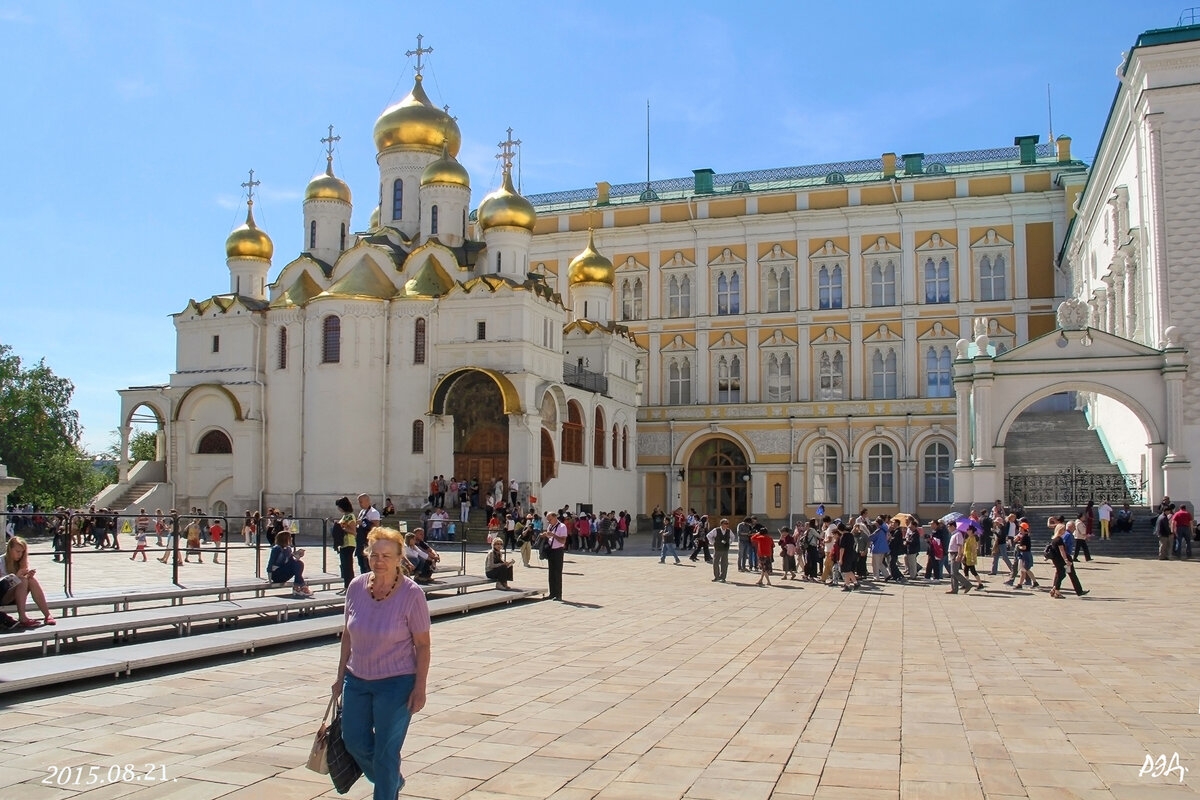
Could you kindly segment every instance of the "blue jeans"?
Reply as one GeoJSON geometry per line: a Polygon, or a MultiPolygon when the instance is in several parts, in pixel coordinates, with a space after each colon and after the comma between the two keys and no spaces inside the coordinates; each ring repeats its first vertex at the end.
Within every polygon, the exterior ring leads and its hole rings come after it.
{"type": "Polygon", "coordinates": [[[998,562],[1002,559],[1011,573],[1012,569],[1012,564],[1007,554],[1007,542],[1003,542],[993,550],[993,555],[991,572],[992,576],[998,573],[998,562]]]}
{"type": "Polygon", "coordinates": [[[676,563],[680,562],[675,544],[671,536],[664,536],[660,556],[660,563],[664,563],[668,553],[674,557],[676,563]]]}
{"type": "Polygon", "coordinates": [[[1175,541],[1173,550],[1174,555],[1181,558],[1192,558],[1192,543],[1191,534],[1190,530],[1185,532],[1179,532],[1175,534],[1175,541]]]}
{"type": "Polygon", "coordinates": [[[400,773],[401,750],[411,719],[407,704],[415,683],[415,675],[411,674],[376,680],[363,680],[347,672],[344,679],[343,696],[342,737],[347,750],[359,765],[367,779],[374,784],[374,800],[395,800],[404,781],[400,773]]]}
{"type": "Polygon", "coordinates": [[[745,538],[739,537],[738,544],[738,567],[739,571],[756,571],[758,568],[758,561],[757,554],[751,543],[749,538],[745,538]]]}

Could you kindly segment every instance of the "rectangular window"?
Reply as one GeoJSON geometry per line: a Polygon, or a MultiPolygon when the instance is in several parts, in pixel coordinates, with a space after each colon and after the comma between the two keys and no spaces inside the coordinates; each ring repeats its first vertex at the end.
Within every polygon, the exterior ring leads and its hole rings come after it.
{"type": "Polygon", "coordinates": [[[486,340],[486,321],[478,321],[476,324],[476,341],[482,341],[486,340]]]}
{"type": "Polygon", "coordinates": [[[212,353],[218,353],[220,349],[220,339],[219,335],[212,335],[212,353]]]}

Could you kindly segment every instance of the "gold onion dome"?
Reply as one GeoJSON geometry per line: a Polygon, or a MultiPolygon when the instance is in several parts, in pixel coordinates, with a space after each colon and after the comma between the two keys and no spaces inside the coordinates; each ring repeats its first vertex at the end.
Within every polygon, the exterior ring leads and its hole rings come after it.
{"type": "Polygon", "coordinates": [[[469,175],[466,169],[449,154],[448,148],[444,143],[441,157],[427,165],[422,174],[420,184],[424,186],[437,183],[448,184],[470,189],[469,175]]]}
{"type": "Polygon", "coordinates": [[[512,184],[510,172],[505,170],[501,187],[487,195],[480,204],[477,217],[480,225],[484,230],[497,227],[521,227],[533,232],[537,216],[533,206],[528,200],[516,192],[512,184]]]}
{"type": "Polygon", "coordinates": [[[346,183],[333,174],[331,159],[324,173],[314,177],[307,185],[305,193],[305,200],[324,199],[338,200],[348,204],[352,202],[350,189],[346,183]]]}
{"type": "Polygon", "coordinates": [[[615,275],[613,263],[595,249],[593,232],[589,228],[589,237],[587,245],[583,251],[570,262],[568,270],[568,282],[570,286],[585,284],[601,284],[610,286],[614,285],[615,275]]]}
{"type": "Polygon", "coordinates": [[[422,77],[417,75],[413,89],[404,99],[386,109],[377,120],[374,127],[374,140],[379,153],[395,148],[412,148],[438,151],[445,145],[452,157],[458,154],[461,144],[461,134],[455,120],[446,112],[436,107],[428,97],[422,87],[422,77]]]}
{"type": "Polygon", "coordinates": [[[270,261],[273,255],[273,243],[269,236],[256,226],[253,216],[252,204],[248,204],[246,222],[233,230],[227,238],[226,243],[227,259],[242,258],[257,259],[270,261]]]}
{"type": "Polygon", "coordinates": [[[380,227],[380,221],[381,217],[380,212],[380,207],[376,206],[369,219],[368,230],[374,230],[380,227]]]}

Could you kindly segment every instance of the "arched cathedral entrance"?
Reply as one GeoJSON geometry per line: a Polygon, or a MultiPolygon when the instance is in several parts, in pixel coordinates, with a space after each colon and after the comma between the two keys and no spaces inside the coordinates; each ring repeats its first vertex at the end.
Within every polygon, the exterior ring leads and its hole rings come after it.
{"type": "MultiPolygon", "coordinates": [[[[1008,435],[1024,410],[1061,393],[1082,393],[1094,413],[1107,410],[1114,431],[1135,428],[1131,436],[1146,439],[1144,444],[1130,440],[1128,449],[1144,454],[1134,462],[1144,474],[1137,476],[1138,488],[1148,503],[1168,494],[1176,498],[1190,497],[1191,466],[1184,449],[1183,410],[1183,382],[1187,369],[1187,353],[1173,328],[1167,328],[1164,347],[1157,349],[1087,326],[1086,304],[1070,298],[1058,308],[1059,329],[997,356],[986,333],[986,324],[978,320],[976,341],[959,340],[954,372],[957,414],[957,459],[954,466],[954,505],[987,505],[999,498],[1007,502],[1007,453],[1008,435]],[[1141,426],[1128,425],[1134,418],[1141,426]]],[[[1049,474],[1068,473],[1055,478],[1077,495],[1079,477],[1066,465],[1041,465],[1049,474]]],[[[1052,505],[1077,505],[1065,497],[1052,505]]]]}
{"type": "Polygon", "coordinates": [[[453,475],[460,478],[478,479],[482,487],[491,487],[498,479],[506,482],[509,471],[509,421],[504,409],[504,399],[496,382],[488,374],[478,371],[467,371],[452,384],[445,398],[445,413],[453,416],[453,475]]]}

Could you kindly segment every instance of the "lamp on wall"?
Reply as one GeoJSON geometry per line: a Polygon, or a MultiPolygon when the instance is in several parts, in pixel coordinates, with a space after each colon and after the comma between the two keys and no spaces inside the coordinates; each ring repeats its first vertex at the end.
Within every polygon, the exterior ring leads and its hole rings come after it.
{"type": "Polygon", "coordinates": [[[742,481],[748,483],[751,479],[751,471],[749,467],[746,467],[741,477],[742,481]]]}
{"type": "Polygon", "coordinates": [[[685,470],[684,468],[680,468],[677,473],[678,477],[681,481],[685,479],[685,470]]]}

